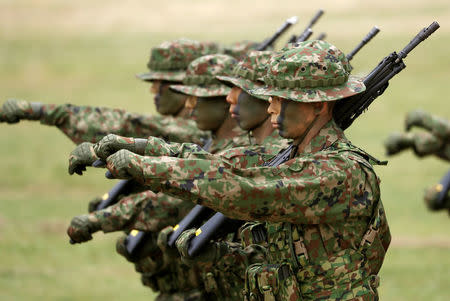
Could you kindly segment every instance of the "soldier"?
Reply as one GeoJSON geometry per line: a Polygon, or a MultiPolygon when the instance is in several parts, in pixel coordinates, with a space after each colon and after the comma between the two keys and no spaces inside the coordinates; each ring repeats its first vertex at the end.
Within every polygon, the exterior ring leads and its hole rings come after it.
{"type": "MultiPolygon", "coordinates": [[[[133,259],[137,271],[142,273],[142,280],[145,285],[158,288],[161,292],[157,300],[179,296],[203,298],[191,289],[202,288],[196,278],[197,268],[188,268],[182,264],[175,250],[160,250],[155,246],[157,232],[169,224],[175,224],[187,212],[182,208],[193,207],[191,202],[167,202],[162,198],[153,198],[125,199],[107,209],[73,218],[67,234],[75,241],[80,242],[92,239],[91,234],[99,230],[106,232],[135,228],[140,230],[152,232],[150,239],[137,257],[133,259]],[[182,291],[192,290],[183,295],[182,291]]],[[[215,75],[228,75],[231,71],[236,62],[233,58],[223,55],[209,55],[193,61],[188,68],[184,83],[188,84],[176,87],[191,97],[186,104],[192,109],[195,121],[199,128],[212,131],[213,135],[209,148],[212,153],[218,152],[222,148],[235,147],[239,145],[249,145],[246,133],[238,128],[235,121],[227,114],[229,106],[224,98],[231,89],[215,80],[215,75]],[[200,100],[196,101],[197,96],[200,100]]],[[[137,152],[145,151],[136,146],[142,139],[125,138],[113,135],[109,135],[92,147],[100,158],[106,158],[105,153],[124,148],[133,150],[137,152]]],[[[126,255],[124,242],[123,238],[118,241],[117,248],[119,253],[126,255]]],[[[79,157],[71,161],[71,166],[76,166],[80,162],[86,162],[85,158],[79,157]]]]}
{"type": "MultiPolygon", "coordinates": [[[[417,110],[408,113],[405,120],[405,126],[407,133],[392,133],[385,142],[386,151],[388,155],[398,154],[404,150],[411,148],[417,156],[421,157],[433,155],[443,160],[450,161],[450,121],[430,114],[421,110],[417,110]],[[426,130],[422,132],[409,132],[412,127],[418,127],[426,130]]],[[[425,190],[424,199],[427,206],[430,210],[435,211],[445,209],[449,209],[450,214],[450,197],[448,191],[450,183],[450,177],[448,174],[440,181],[442,182],[429,187],[425,190]]]]}
{"type": "Polygon", "coordinates": [[[144,157],[122,150],[107,158],[107,168],[117,178],[132,178],[156,190],[160,190],[194,202],[200,199],[202,204],[236,219],[266,221],[265,229],[268,245],[267,264],[253,264],[246,271],[246,294],[249,299],[306,300],[377,300],[378,273],[390,242],[390,235],[380,196],[379,181],[370,162],[377,162],[374,158],[350,143],[331,117],[334,102],[362,92],[365,88],[360,79],[349,77],[350,67],[344,54],[335,47],[323,41],[306,41],[294,48],[279,52],[271,58],[268,74],[263,78],[267,86],[253,90],[253,94],[271,96],[269,110],[272,122],[282,137],[294,139],[293,144],[274,158],[279,164],[256,165],[242,169],[226,156],[213,156],[203,153],[194,153],[184,158],[144,157]]]}
{"type": "Polygon", "coordinates": [[[431,155],[434,155],[444,160],[450,161],[450,122],[442,118],[430,114],[421,110],[417,110],[408,113],[405,120],[405,126],[407,133],[394,133],[389,136],[385,143],[386,150],[388,155],[393,155],[409,148],[412,148],[415,154],[420,157],[431,155]],[[426,132],[410,133],[409,130],[414,127],[424,128],[426,132]]]}
{"type": "Polygon", "coordinates": [[[160,137],[174,141],[193,141],[201,144],[203,139],[207,138],[208,134],[198,130],[193,122],[185,119],[187,115],[187,111],[183,109],[186,96],[169,90],[168,86],[182,81],[189,63],[196,58],[209,53],[216,53],[219,49],[212,43],[203,43],[186,39],[165,42],[151,50],[150,60],[148,64],[150,71],[137,77],[153,84],[151,90],[155,95],[155,104],[158,112],[165,116],[139,114],[126,112],[125,110],[84,106],[45,104],[20,100],[8,100],[2,106],[3,120],[9,123],[15,123],[21,120],[38,120],[43,124],[57,127],[73,141],[77,144],[87,141],[96,142],[109,133],[127,136],[146,137],[150,135],[160,137]]]}

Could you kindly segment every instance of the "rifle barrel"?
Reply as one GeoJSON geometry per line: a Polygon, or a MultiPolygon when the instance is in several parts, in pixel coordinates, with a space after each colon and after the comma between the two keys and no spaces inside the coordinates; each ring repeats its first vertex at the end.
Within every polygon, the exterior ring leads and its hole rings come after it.
{"type": "Polygon", "coordinates": [[[298,18],[295,16],[292,17],[287,19],[277,30],[274,35],[264,41],[255,49],[261,51],[266,49],[274,43],[286,30],[294,24],[297,23],[298,18]]]}
{"type": "Polygon", "coordinates": [[[354,55],[358,53],[362,47],[366,45],[373,37],[377,35],[380,30],[379,29],[377,26],[374,26],[370,31],[362,40],[347,56],[348,61],[350,61],[353,59],[354,55]]]}
{"type": "Polygon", "coordinates": [[[419,44],[426,39],[440,27],[439,23],[435,21],[428,26],[428,27],[424,28],[405,46],[403,50],[400,51],[398,55],[400,60],[406,57],[411,50],[412,50],[419,44]]]}

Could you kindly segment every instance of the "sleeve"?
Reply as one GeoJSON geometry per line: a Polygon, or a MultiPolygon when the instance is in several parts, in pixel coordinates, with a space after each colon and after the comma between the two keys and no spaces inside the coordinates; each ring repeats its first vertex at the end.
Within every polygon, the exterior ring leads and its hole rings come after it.
{"type": "Polygon", "coordinates": [[[56,126],[74,142],[78,144],[82,142],[87,141],[94,143],[98,141],[106,135],[110,133],[128,137],[145,138],[149,136],[155,136],[174,141],[189,141],[200,143],[208,134],[197,129],[194,122],[177,118],[155,115],[144,115],[126,112],[125,110],[100,107],[80,106],[76,106],[69,104],[63,105],[43,105],[43,115],[40,122],[43,124],[56,126]]]}
{"type": "Polygon", "coordinates": [[[342,155],[319,155],[297,158],[277,167],[255,166],[241,169],[238,165],[229,162],[226,158],[218,157],[201,158],[201,156],[184,159],[163,157],[155,158],[146,157],[143,162],[144,184],[150,187],[211,208],[235,219],[299,223],[316,223],[333,222],[356,216],[369,216],[375,199],[374,193],[378,193],[378,181],[372,170],[364,167],[342,155]]]}
{"type": "Polygon", "coordinates": [[[428,130],[434,135],[445,141],[450,141],[450,121],[443,118],[442,118],[426,113],[423,117],[421,121],[422,124],[424,128],[428,130]]]}

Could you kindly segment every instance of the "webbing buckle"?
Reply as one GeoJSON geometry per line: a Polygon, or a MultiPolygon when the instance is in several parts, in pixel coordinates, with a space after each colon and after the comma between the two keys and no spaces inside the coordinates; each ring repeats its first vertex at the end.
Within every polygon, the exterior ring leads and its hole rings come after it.
{"type": "Polygon", "coordinates": [[[293,242],[295,250],[295,254],[298,256],[304,255],[306,260],[308,260],[309,259],[308,254],[306,247],[304,243],[304,241],[303,237],[300,237],[299,240],[293,242]]]}
{"type": "Polygon", "coordinates": [[[371,225],[368,230],[363,237],[363,238],[360,245],[362,247],[366,242],[370,245],[372,244],[378,232],[378,229],[376,229],[371,225]]]}

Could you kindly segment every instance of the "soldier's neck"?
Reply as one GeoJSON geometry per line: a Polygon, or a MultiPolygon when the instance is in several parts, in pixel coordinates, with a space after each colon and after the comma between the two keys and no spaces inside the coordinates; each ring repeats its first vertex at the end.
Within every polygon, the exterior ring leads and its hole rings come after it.
{"type": "Polygon", "coordinates": [[[294,140],[294,145],[298,145],[297,152],[297,154],[303,152],[307,145],[309,145],[311,141],[320,131],[327,123],[331,120],[332,116],[328,114],[318,115],[317,117],[310,126],[311,127],[307,130],[305,132],[302,136],[294,140]]]}
{"type": "Polygon", "coordinates": [[[262,144],[265,138],[269,136],[273,133],[274,129],[271,122],[270,118],[267,118],[263,123],[256,128],[251,131],[255,139],[255,143],[258,144],[262,144]]]}
{"type": "Polygon", "coordinates": [[[227,115],[224,121],[221,125],[217,130],[213,132],[215,139],[230,139],[234,137],[234,133],[233,129],[237,126],[237,122],[233,118],[232,119],[230,114],[227,114],[227,115]]]}
{"type": "Polygon", "coordinates": [[[182,118],[186,119],[190,117],[190,111],[191,113],[190,109],[189,109],[185,107],[183,107],[180,111],[175,114],[174,117],[178,118],[182,118]]]}

